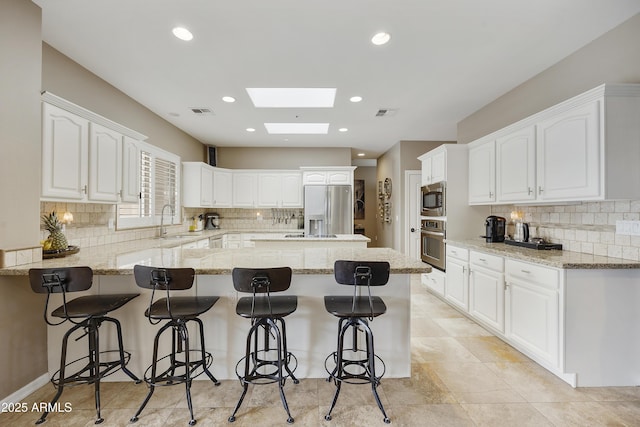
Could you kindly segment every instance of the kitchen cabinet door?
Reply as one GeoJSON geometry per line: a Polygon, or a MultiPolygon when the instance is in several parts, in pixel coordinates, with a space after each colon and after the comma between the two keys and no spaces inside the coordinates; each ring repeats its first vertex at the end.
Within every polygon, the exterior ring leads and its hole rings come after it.
{"type": "Polygon", "coordinates": [[[468,158],[469,164],[469,190],[468,201],[470,205],[477,204],[490,204],[494,203],[496,199],[495,186],[495,177],[496,173],[495,166],[495,141],[492,140],[484,143],[474,145],[472,142],[469,148],[469,154],[468,158]]]}
{"type": "Polygon", "coordinates": [[[471,265],[470,280],[469,286],[470,292],[470,307],[469,312],[473,317],[501,333],[504,333],[504,274],[500,272],[496,272],[476,265],[471,265]]]}
{"type": "Polygon", "coordinates": [[[122,141],[123,135],[115,131],[95,123],[90,123],[89,146],[89,181],[88,198],[93,201],[110,202],[117,203],[120,193],[121,188],[122,154],[122,141]]]}
{"type": "Polygon", "coordinates": [[[213,206],[213,196],[214,174],[212,169],[204,166],[201,170],[200,181],[201,179],[200,194],[200,206],[206,207],[213,206]]]}
{"type": "Polygon", "coordinates": [[[505,311],[506,309],[506,337],[511,341],[550,363],[554,366],[558,366],[559,346],[559,299],[557,290],[553,290],[515,277],[507,276],[507,284],[505,311]]]}
{"type": "Polygon", "coordinates": [[[249,172],[241,171],[243,172],[233,171],[233,207],[246,208],[251,208],[256,207],[257,179],[257,172],[249,172]]]}
{"type": "Polygon", "coordinates": [[[42,154],[42,197],[47,198],[76,200],[80,201],[86,198],[87,189],[88,165],[87,161],[88,151],[89,121],[72,113],[47,103],[43,103],[42,154]]]}
{"type": "Polygon", "coordinates": [[[232,175],[231,171],[214,168],[213,175],[213,207],[232,207],[232,175]]]}
{"type": "Polygon", "coordinates": [[[188,207],[211,207],[213,204],[213,168],[207,164],[200,162],[182,162],[183,185],[182,190],[183,206],[188,207]]]}
{"type": "Polygon", "coordinates": [[[446,281],[447,277],[444,272],[436,269],[432,269],[431,273],[421,274],[421,280],[422,284],[426,286],[429,290],[436,294],[440,296],[445,296],[446,281]]]}
{"type": "Polygon", "coordinates": [[[303,207],[303,196],[302,177],[300,172],[286,172],[281,175],[282,183],[282,192],[281,207],[286,208],[299,208],[303,207]]]}
{"type": "Polygon", "coordinates": [[[282,175],[277,172],[273,172],[269,173],[259,173],[258,178],[258,200],[257,207],[272,207],[277,208],[281,206],[283,193],[282,190],[282,175]]]}
{"type": "Polygon", "coordinates": [[[140,176],[140,150],[138,145],[138,141],[128,136],[124,136],[122,144],[122,179],[121,202],[132,203],[138,202],[140,195],[140,184],[139,180],[140,176]]]}
{"type": "Polygon", "coordinates": [[[421,181],[422,185],[427,185],[438,182],[446,181],[446,152],[444,147],[439,147],[417,158],[421,161],[421,181]]]}
{"type": "Polygon", "coordinates": [[[496,139],[496,201],[501,202],[509,202],[530,201],[536,199],[536,172],[535,129],[533,125],[496,139]]]}
{"type": "Polygon", "coordinates": [[[555,115],[549,119],[539,122],[537,126],[537,178],[538,182],[537,195],[538,200],[543,201],[561,200],[563,201],[600,199],[604,196],[601,184],[602,176],[601,162],[602,158],[602,141],[600,135],[600,101],[597,100],[555,115]]]}
{"type": "Polygon", "coordinates": [[[455,306],[465,311],[465,312],[469,310],[469,305],[468,290],[469,286],[468,265],[466,262],[451,258],[447,258],[446,265],[446,274],[445,299],[455,306]]]}

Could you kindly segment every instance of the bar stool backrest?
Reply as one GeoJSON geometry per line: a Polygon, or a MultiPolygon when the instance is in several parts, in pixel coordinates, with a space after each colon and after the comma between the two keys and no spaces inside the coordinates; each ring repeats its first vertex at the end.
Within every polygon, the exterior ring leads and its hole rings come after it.
{"type": "Polygon", "coordinates": [[[336,282],[344,285],[367,286],[382,286],[387,284],[390,272],[390,264],[385,261],[359,261],[337,260],[334,264],[334,274],[336,282]]]}
{"type": "Polygon", "coordinates": [[[55,268],[33,269],[29,269],[29,279],[32,290],[36,293],[60,293],[84,291],[90,289],[92,285],[93,272],[90,267],[66,267],[64,268],[55,268]]]}
{"type": "Polygon", "coordinates": [[[134,277],[137,285],[142,288],[157,290],[183,290],[190,289],[194,283],[195,270],[192,268],[164,268],[140,265],[134,265],[134,277]]]}
{"type": "Polygon", "coordinates": [[[239,292],[250,293],[267,293],[285,291],[290,287],[292,272],[291,268],[287,267],[276,267],[274,268],[234,268],[232,271],[232,277],[235,290],[239,292]]]}

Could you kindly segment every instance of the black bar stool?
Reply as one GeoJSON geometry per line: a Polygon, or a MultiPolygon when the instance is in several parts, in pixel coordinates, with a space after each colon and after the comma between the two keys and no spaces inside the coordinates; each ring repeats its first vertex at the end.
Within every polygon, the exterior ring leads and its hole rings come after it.
{"type": "MultiPolygon", "coordinates": [[[[118,320],[107,316],[108,313],[121,307],[140,294],[87,295],[67,301],[67,293],[86,291],[92,287],[93,271],[88,267],[70,267],[62,268],[30,269],[28,275],[33,292],[47,294],[44,315],[46,323],[51,326],[61,325],[67,321],[74,325],[63,335],[60,368],[50,380],[58,390],[49,407],[53,407],[60,397],[65,387],[81,384],[94,384],[96,415],[95,425],[103,422],[100,411],[100,379],[121,369],[137,383],[142,382],[125,367],[130,359],[130,353],[123,350],[123,343],[121,325],[118,320]],[[88,336],[88,355],[69,363],[66,362],[67,345],[70,335],[80,329],[85,333],[75,340],[88,336]],[[110,322],[116,325],[118,350],[100,351],[99,342],[99,328],[103,322],[110,322]],[[50,294],[62,294],[63,304],[49,315],[62,319],[59,323],[49,320],[48,309],[50,294]],[[106,353],[118,353],[116,360],[102,360],[106,353]],[[72,366],[82,366],[74,374],[67,374],[66,369],[72,366]],[[86,361],[85,366],[80,365],[86,361]]],[[[45,411],[35,424],[43,423],[49,413],[45,411]]]]}
{"type": "Polygon", "coordinates": [[[331,420],[331,413],[336,404],[341,388],[342,382],[357,384],[370,383],[375,400],[383,415],[384,423],[390,423],[377,391],[378,386],[385,370],[384,362],[375,354],[373,333],[369,325],[370,321],[386,312],[386,306],[381,298],[371,295],[371,286],[381,286],[386,284],[389,278],[390,266],[388,262],[370,261],[353,261],[337,260],[334,265],[335,280],[340,284],[353,286],[353,296],[324,296],[325,307],[328,312],[339,318],[338,331],[337,351],[330,354],[325,361],[325,368],[329,374],[327,381],[333,379],[336,385],[336,391],[330,408],[324,419],[331,420]],[[358,330],[364,331],[366,339],[366,348],[361,350],[358,345],[358,330]],[[350,328],[353,332],[351,348],[345,348],[345,336],[350,328]],[[360,286],[367,286],[368,296],[361,296],[359,290],[360,286]],[[376,373],[376,360],[382,367],[382,373],[376,373]]]}
{"type": "Polygon", "coordinates": [[[186,290],[192,288],[195,272],[193,268],[159,268],[150,266],[134,265],[135,281],[139,287],[152,290],[149,306],[145,314],[151,324],[155,325],[164,320],[169,320],[157,333],[154,340],[153,359],[151,366],[145,371],[144,379],[149,385],[149,392],[138,410],[130,421],[135,423],[149,401],[157,386],[167,386],[185,383],[186,389],[186,396],[191,418],[188,425],[195,425],[190,389],[192,380],[204,372],[217,387],[221,383],[208,371],[212,361],[212,355],[205,351],[203,324],[198,316],[209,310],[218,300],[219,296],[172,296],[170,291],[186,290]],[[172,346],[171,353],[158,359],[158,348],[161,334],[170,328],[172,329],[172,346]],[[188,325],[190,321],[196,322],[199,328],[200,350],[194,350],[190,348],[188,325]],[[158,373],[158,362],[169,364],[168,368],[158,373]],[[154,301],[156,291],[166,293],[166,297],[154,301]],[[180,354],[183,359],[179,359],[180,354]]]}
{"type": "Polygon", "coordinates": [[[247,336],[245,356],[236,364],[236,373],[243,387],[241,397],[228,421],[233,422],[247,392],[248,384],[265,384],[278,382],[280,395],[285,410],[288,416],[287,423],[293,423],[283,388],[288,377],[296,384],[300,383],[293,373],[297,367],[297,358],[287,350],[286,330],[284,317],[294,312],[297,307],[297,296],[271,296],[271,293],[285,291],[290,287],[292,272],[289,267],[255,269],[234,268],[232,272],[234,287],[238,292],[251,293],[253,297],[243,297],[238,300],[235,312],[242,317],[251,319],[251,327],[247,336]],[[272,336],[275,340],[276,344],[275,355],[270,342],[272,336]],[[259,331],[263,330],[263,339],[259,342],[259,331]],[[244,361],[244,368],[242,372],[239,371],[244,361]],[[293,362],[294,366],[289,365],[293,362]]]}

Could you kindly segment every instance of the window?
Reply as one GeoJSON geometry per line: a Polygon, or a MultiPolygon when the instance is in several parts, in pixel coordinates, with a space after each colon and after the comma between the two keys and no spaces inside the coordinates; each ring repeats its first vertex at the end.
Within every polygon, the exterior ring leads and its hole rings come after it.
{"type": "Polygon", "coordinates": [[[141,227],[149,227],[159,225],[163,207],[168,204],[173,207],[174,217],[170,218],[170,211],[165,209],[165,223],[179,223],[180,217],[180,157],[145,143],[140,143],[139,170],[140,193],[138,203],[122,203],[117,206],[118,218],[118,229],[141,227]]]}

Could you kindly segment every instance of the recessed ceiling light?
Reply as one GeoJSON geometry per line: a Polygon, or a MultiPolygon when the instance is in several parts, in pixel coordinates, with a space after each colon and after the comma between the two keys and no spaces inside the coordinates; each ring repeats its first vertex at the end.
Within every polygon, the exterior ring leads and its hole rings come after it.
{"type": "Polygon", "coordinates": [[[235,102],[237,100],[233,97],[229,96],[223,96],[222,99],[224,102],[231,103],[235,102]]]}
{"type": "Polygon", "coordinates": [[[356,103],[361,102],[363,98],[360,96],[352,96],[350,99],[351,102],[356,103]]]}
{"type": "Polygon", "coordinates": [[[245,88],[256,108],[330,108],[334,106],[336,88],[245,88]]]}
{"type": "Polygon", "coordinates": [[[347,132],[348,130],[348,128],[339,128],[339,130],[338,128],[339,132],[347,132]]]}
{"type": "Polygon", "coordinates": [[[245,131],[250,132],[255,132],[255,129],[253,128],[249,128],[251,127],[245,129],[247,130],[245,131]]]}
{"type": "Polygon", "coordinates": [[[357,156],[362,157],[366,156],[365,155],[365,153],[358,153],[357,156]]]}
{"type": "Polygon", "coordinates": [[[391,36],[389,33],[383,32],[381,32],[376,34],[372,37],[371,42],[375,45],[383,45],[390,41],[391,36]]]}
{"type": "Polygon", "coordinates": [[[263,123],[269,134],[327,134],[328,132],[329,123],[263,123]]]}
{"type": "Polygon", "coordinates": [[[185,41],[189,41],[193,39],[193,34],[187,29],[183,27],[174,27],[172,31],[175,37],[185,41]]]}

